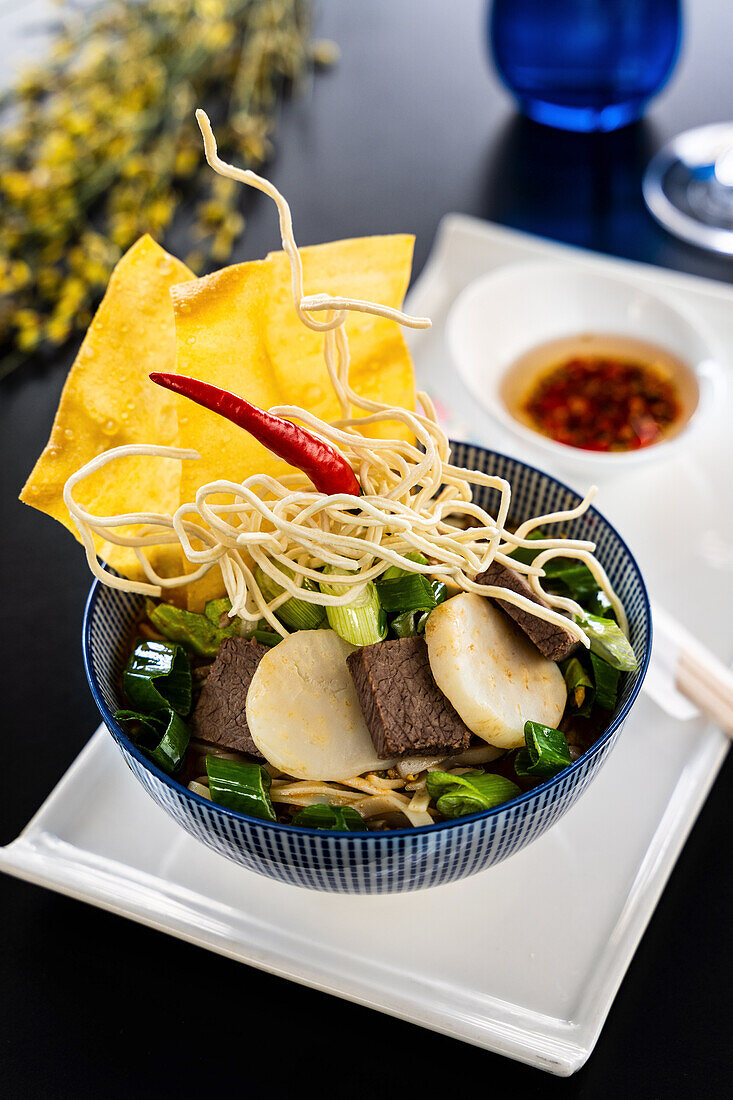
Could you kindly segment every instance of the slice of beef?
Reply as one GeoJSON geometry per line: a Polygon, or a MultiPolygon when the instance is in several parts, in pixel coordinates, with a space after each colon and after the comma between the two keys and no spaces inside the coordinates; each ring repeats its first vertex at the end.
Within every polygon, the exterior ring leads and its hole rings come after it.
{"type": "Polygon", "coordinates": [[[379,758],[388,758],[407,754],[441,755],[468,748],[471,734],[451,704],[435,683],[430,669],[427,645],[422,635],[376,643],[356,650],[346,658],[365,719],[379,758]]]}
{"type": "Polygon", "coordinates": [[[269,651],[269,647],[241,637],[231,637],[222,643],[215,661],[204,683],[190,723],[192,735],[213,745],[261,757],[250,733],[246,718],[246,697],[252,678],[261,659],[269,651]]]}
{"type": "MultiPolygon", "coordinates": [[[[496,599],[496,603],[512,618],[546,658],[557,662],[564,659],[574,652],[579,643],[570,630],[546,621],[504,600],[496,599]]],[[[497,562],[493,562],[489,568],[475,578],[477,583],[506,588],[544,607],[550,606],[536,595],[523,575],[497,562]]]]}

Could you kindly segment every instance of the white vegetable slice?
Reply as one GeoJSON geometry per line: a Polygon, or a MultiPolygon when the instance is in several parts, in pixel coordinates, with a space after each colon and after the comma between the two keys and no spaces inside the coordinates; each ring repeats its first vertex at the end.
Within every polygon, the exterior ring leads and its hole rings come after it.
{"type": "Polygon", "coordinates": [[[344,780],[368,771],[385,769],[395,762],[377,757],[345,659],[355,648],[331,630],[296,631],[271,649],[260,661],[248,691],[246,706],[247,722],[255,744],[269,762],[293,777],[308,780],[344,780]]]}
{"type": "Polygon", "coordinates": [[[552,727],[557,726],[566,705],[566,687],[561,671],[555,663],[545,658],[508,618],[487,599],[476,594],[464,593],[440,604],[428,617],[425,633],[431,669],[436,682],[471,731],[492,745],[505,749],[524,746],[524,723],[530,720],[552,727]]]}

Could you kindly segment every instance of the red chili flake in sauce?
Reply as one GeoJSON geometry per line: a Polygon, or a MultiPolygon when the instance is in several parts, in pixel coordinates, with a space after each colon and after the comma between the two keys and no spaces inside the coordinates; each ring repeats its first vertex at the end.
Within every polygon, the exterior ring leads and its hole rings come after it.
{"type": "Polygon", "coordinates": [[[552,368],[541,377],[525,401],[525,410],[538,430],[558,442],[579,448],[596,451],[623,451],[639,449],[657,442],[680,415],[681,410],[675,386],[651,367],[638,363],[597,356],[574,357],[552,368]]]}

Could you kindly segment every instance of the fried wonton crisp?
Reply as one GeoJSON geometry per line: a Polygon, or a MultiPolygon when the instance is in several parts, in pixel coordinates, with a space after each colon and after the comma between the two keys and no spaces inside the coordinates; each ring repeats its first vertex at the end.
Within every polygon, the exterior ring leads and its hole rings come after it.
{"type": "MultiPolygon", "coordinates": [[[[265,339],[282,402],[300,405],[327,422],[341,417],[338,401],[329,380],[323,356],[323,334],[305,329],[293,307],[289,263],[284,251],[268,255],[271,277],[265,312],[265,339]]],[[[409,283],[414,239],[406,234],[349,239],[300,249],[306,294],[321,293],[376,302],[400,309],[409,283]]],[[[393,406],[414,410],[415,392],[413,365],[398,323],[366,313],[350,312],[345,325],[350,351],[349,377],[352,388],[364,397],[393,406]]],[[[390,429],[390,436],[405,438],[404,428],[395,423],[390,429]]],[[[365,415],[358,409],[352,415],[365,415]]]]}
{"type": "MultiPolygon", "coordinates": [[[[266,409],[280,402],[280,393],[265,343],[264,320],[270,280],[268,261],[254,261],[224,269],[172,289],[177,341],[176,371],[240,394],[253,404],[266,409]]],[[[181,475],[180,503],[193,501],[200,485],[217,480],[241,481],[252,473],[280,473],[286,466],[248,433],[222,417],[183,398],[171,395],[177,405],[179,446],[197,449],[202,460],[184,464],[181,475]]]]}
{"type": "MultiPolygon", "coordinates": [[[[63,390],[50,438],[21,493],[21,500],[55,518],[79,538],[62,498],[65,481],[80,467],[108,448],[135,443],[177,444],[178,429],[174,396],[149,382],[149,372],[175,368],[175,329],[170,287],[193,277],[188,268],[161,248],[148,236],[141,237],[118,262],[103,300],[89,328],[63,390]]],[[[179,461],[131,457],[102,468],[76,488],[75,497],[89,510],[101,516],[137,510],[171,512],[179,505],[180,465],[179,461]]],[[[143,572],[133,550],[95,539],[100,557],[130,579],[143,579],[143,572]]],[[[152,565],[163,573],[180,572],[180,549],[176,546],[151,554],[152,565]]]]}
{"type": "MultiPolygon", "coordinates": [[[[264,409],[280,404],[298,405],[327,421],[339,419],[340,409],[323,360],[323,334],[305,329],[293,306],[288,260],[284,253],[271,253],[266,260],[239,264],[172,289],[177,337],[176,371],[232,391],[264,409]]],[[[306,292],[326,293],[376,301],[395,308],[401,306],[410,275],[413,241],[410,236],[382,236],[341,241],[301,249],[306,292]]],[[[179,446],[197,448],[203,460],[183,466],[181,485],[181,503],[193,500],[198,486],[219,479],[241,481],[255,473],[283,474],[285,466],[247,433],[221,417],[178,397],[179,446]]],[[[351,313],[346,325],[350,348],[350,378],[353,388],[368,397],[392,405],[414,409],[415,391],[412,363],[397,322],[361,313],[351,313]]]]}
{"type": "MultiPolygon", "coordinates": [[[[299,405],[328,422],[342,415],[323,360],[323,334],[307,330],[299,320],[293,304],[288,260],[283,252],[271,253],[265,260],[238,264],[172,289],[177,341],[176,372],[231,390],[262,409],[284,404],[299,405]]],[[[302,249],[305,293],[325,293],[376,301],[399,309],[409,281],[413,244],[410,236],[382,236],[340,241],[302,249]]],[[[192,502],[200,485],[223,480],[239,482],[256,473],[281,476],[288,468],[245,431],[212,412],[178,396],[178,445],[197,449],[202,460],[182,465],[180,503],[192,502]]],[[[366,314],[351,313],[346,324],[350,348],[350,380],[354,389],[373,400],[413,409],[415,397],[413,365],[397,322],[366,314]]],[[[224,590],[219,571],[216,566],[199,582],[188,587],[187,606],[196,611],[224,590]]],[[[391,435],[405,437],[401,424],[395,423],[391,435]]]]}
{"type": "MultiPolygon", "coordinates": [[[[284,252],[271,253],[265,260],[234,265],[199,279],[147,236],[140,239],[119,262],[67,380],[48,443],[20,496],[22,500],[59,520],[79,537],[61,496],[68,477],[95,456],[112,447],[136,443],[176,446],[198,450],[202,460],[186,462],[151,457],[127,457],[94,473],[75,489],[75,498],[97,516],[142,511],[172,514],[182,504],[193,502],[200,485],[214,481],[240,482],[255,474],[282,475],[288,468],[248,433],[219,416],[151,383],[147,375],[155,371],[177,371],[235,392],[261,408],[295,404],[330,422],[342,415],[323,360],[323,334],[305,329],[293,305],[289,265],[284,252]]],[[[397,235],[345,240],[302,249],[305,294],[324,293],[400,307],[409,281],[414,239],[397,235]]],[[[350,384],[360,395],[390,405],[414,409],[414,378],[411,360],[397,322],[357,311],[348,315],[346,326],[350,348],[350,384]]],[[[134,550],[96,539],[98,555],[130,580],[145,579],[134,550]]],[[[224,592],[220,569],[215,565],[206,576],[177,595],[191,610],[201,610],[206,601],[224,592]]],[[[195,571],[176,545],[147,551],[152,567],[163,576],[195,571]]],[[[404,427],[396,422],[381,429],[404,438],[404,427]]]]}

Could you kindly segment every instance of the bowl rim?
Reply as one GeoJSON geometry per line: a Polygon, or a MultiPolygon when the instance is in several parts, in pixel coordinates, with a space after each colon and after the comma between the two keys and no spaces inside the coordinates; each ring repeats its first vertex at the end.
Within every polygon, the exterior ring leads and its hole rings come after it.
{"type": "MultiPolygon", "coordinates": [[[[627,555],[629,564],[635,571],[641,586],[642,611],[648,627],[648,644],[640,664],[635,684],[628,698],[597,741],[567,768],[520,795],[488,810],[428,825],[378,831],[326,830],[271,821],[251,816],[215,803],[194,792],[158,767],[139,749],[117,721],[105,701],[91,660],[91,625],[97,601],[104,586],[98,578],[93,581],[85,605],[82,626],[82,648],[84,669],[94,701],[108,730],[135,760],[173,792],[209,810],[213,807],[227,817],[248,825],[278,830],[293,834],[324,838],[329,837],[348,838],[359,844],[382,841],[389,838],[430,835],[445,830],[497,817],[508,809],[516,809],[569,778],[603,749],[625,720],[640,692],[650,662],[653,637],[653,627],[650,601],[642,572],[628,545],[613,525],[592,505],[585,516],[594,515],[612,532],[627,555]]],[[[480,451],[489,456],[518,464],[549,480],[580,499],[580,494],[558,478],[523,460],[465,441],[451,440],[451,445],[456,444],[480,451]]]]}
{"type": "Polygon", "coordinates": [[[678,432],[649,446],[625,451],[598,452],[562,443],[521,422],[501,402],[498,387],[480,395],[468,380],[468,373],[464,366],[465,356],[457,350],[460,327],[456,316],[474,294],[480,296],[486,286],[504,281],[523,281],[529,272],[550,275],[554,272],[584,276],[590,275],[581,263],[552,258],[533,258],[508,262],[479,275],[463,287],[452,302],[445,323],[447,345],[452,359],[465,386],[484,411],[520,441],[532,446],[549,458],[553,456],[567,466],[582,467],[600,474],[657,461],[698,431],[715,404],[716,390],[722,379],[721,365],[727,358],[719,341],[701,318],[672,292],[629,279],[608,271],[592,271],[593,279],[626,289],[640,291],[677,316],[700,346],[702,355],[693,362],[683,361],[698,388],[698,401],[690,416],[678,432]]]}

